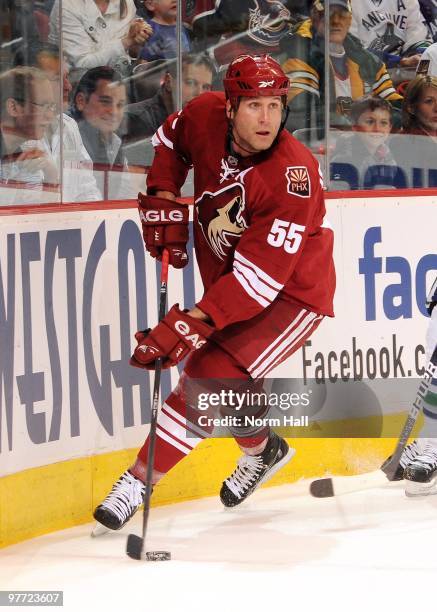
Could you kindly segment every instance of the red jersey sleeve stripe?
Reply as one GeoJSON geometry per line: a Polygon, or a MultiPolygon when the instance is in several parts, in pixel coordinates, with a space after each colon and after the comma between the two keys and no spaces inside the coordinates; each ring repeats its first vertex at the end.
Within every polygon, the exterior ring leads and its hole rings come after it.
{"type": "Polygon", "coordinates": [[[250,268],[242,264],[237,261],[234,261],[234,270],[240,273],[255,291],[266,299],[271,302],[276,298],[278,294],[278,290],[273,289],[266,283],[258,277],[254,271],[250,268]]]}
{"type": "Polygon", "coordinates": [[[255,291],[244,276],[236,269],[234,268],[233,273],[235,277],[242,287],[250,297],[259,303],[264,308],[268,307],[272,303],[267,300],[255,291]]]}
{"type": "Polygon", "coordinates": [[[160,145],[160,144],[164,145],[173,150],[174,148],[173,143],[170,139],[166,137],[164,133],[163,126],[161,125],[155,133],[152,138],[152,145],[155,147],[160,145]]]}
{"type": "Polygon", "coordinates": [[[260,268],[246,258],[240,253],[236,250],[234,254],[234,259],[252,269],[261,281],[270,286],[278,291],[282,289],[284,285],[278,282],[266,273],[260,268]]]}

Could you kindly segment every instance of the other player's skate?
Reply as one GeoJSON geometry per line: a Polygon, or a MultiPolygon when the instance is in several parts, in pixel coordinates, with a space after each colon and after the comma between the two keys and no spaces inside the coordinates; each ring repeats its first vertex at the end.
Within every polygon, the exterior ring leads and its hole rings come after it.
{"type": "MultiPolygon", "coordinates": [[[[419,440],[415,440],[406,446],[403,451],[399,461],[399,464],[391,479],[393,481],[401,481],[404,477],[404,471],[407,466],[418,456],[421,451],[421,448],[419,440]]],[[[381,467],[382,471],[384,468],[392,459],[392,455],[391,454],[384,462],[381,467]]]]}
{"type": "Polygon", "coordinates": [[[232,507],[241,503],[261,485],[268,480],[281,468],[292,459],[295,453],[295,449],[289,447],[286,441],[278,436],[275,432],[271,432],[266,446],[263,452],[260,454],[252,456],[245,454],[239,459],[237,467],[230,477],[224,481],[220,493],[220,498],[225,507],[232,507]]]}
{"type": "Polygon", "coordinates": [[[100,524],[92,531],[95,536],[105,531],[99,528],[101,524],[105,529],[118,530],[122,528],[135,513],[144,500],[145,485],[128,470],[121,475],[121,476],[113,486],[110,492],[102,503],[95,508],[94,515],[95,520],[100,524]]]}
{"type": "Polygon", "coordinates": [[[428,443],[421,454],[417,455],[411,463],[406,468],[404,472],[405,486],[405,494],[410,497],[437,494],[437,447],[433,444],[428,443]]]}

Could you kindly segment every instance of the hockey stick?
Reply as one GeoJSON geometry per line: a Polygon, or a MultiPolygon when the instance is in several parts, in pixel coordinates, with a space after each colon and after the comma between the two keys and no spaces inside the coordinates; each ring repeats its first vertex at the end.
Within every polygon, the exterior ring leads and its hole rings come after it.
{"type": "MultiPolygon", "coordinates": [[[[149,435],[149,444],[145,485],[145,489],[142,530],[142,537],[133,534],[129,534],[127,539],[126,550],[127,555],[136,560],[163,561],[171,559],[171,553],[167,551],[145,551],[145,545],[149,515],[152,489],[152,480],[155,450],[157,421],[159,404],[160,385],[162,366],[162,358],[156,359],[150,430],[149,435]]],[[[162,260],[160,282],[160,296],[158,320],[161,321],[165,315],[167,297],[169,253],[165,248],[163,253],[162,260]]]]}
{"type": "Polygon", "coordinates": [[[418,389],[415,399],[410,409],[405,423],[400,435],[393,455],[376,471],[364,474],[352,476],[341,476],[330,478],[319,479],[312,482],[310,486],[310,492],[312,496],[321,498],[335,496],[380,486],[390,481],[394,480],[394,476],[399,464],[400,459],[423,405],[423,400],[427,393],[433,378],[437,375],[437,345],[434,350],[418,389]]]}

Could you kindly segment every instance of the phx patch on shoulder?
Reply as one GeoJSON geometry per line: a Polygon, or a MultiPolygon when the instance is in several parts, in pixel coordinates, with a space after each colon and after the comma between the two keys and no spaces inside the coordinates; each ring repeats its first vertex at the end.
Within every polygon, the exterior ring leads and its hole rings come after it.
{"type": "Polygon", "coordinates": [[[292,195],[307,198],[311,197],[311,186],[310,179],[307,167],[303,166],[294,166],[290,167],[287,167],[286,173],[287,183],[287,191],[292,195]]]}

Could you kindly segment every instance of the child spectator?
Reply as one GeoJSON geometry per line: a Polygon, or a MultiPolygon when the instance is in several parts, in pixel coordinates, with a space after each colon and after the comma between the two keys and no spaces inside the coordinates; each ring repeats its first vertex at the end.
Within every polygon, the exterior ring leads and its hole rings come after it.
{"type": "Polygon", "coordinates": [[[352,103],[351,112],[352,132],[341,135],[337,140],[335,149],[331,159],[331,167],[334,171],[332,178],[336,179],[335,172],[336,164],[352,164],[356,170],[359,182],[353,186],[356,188],[365,188],[366,183],[373,184],[377,174],[379,182],[391,183],[390,179],[393,175],[393,168],[396,164],[389,145],[389,137],[392,127],[392,109],[390,103],[376,96],[366,96],[352,103]]]}
{"type": "MultiPolygon", "coordinates": [[[[163,59],[168,59],[176,57],[177,53],[176,23],[177,19],[177,0],[145,0],[144,4],[149,16],[148,22],[154,32],[147,41],[142,50],[140,56],[142,62],[148,62],[163,59]]],[[[183,52],[190,52],[190,43],[187,31],[183,26],[182,31],[182,48],[183,52]]]]}

